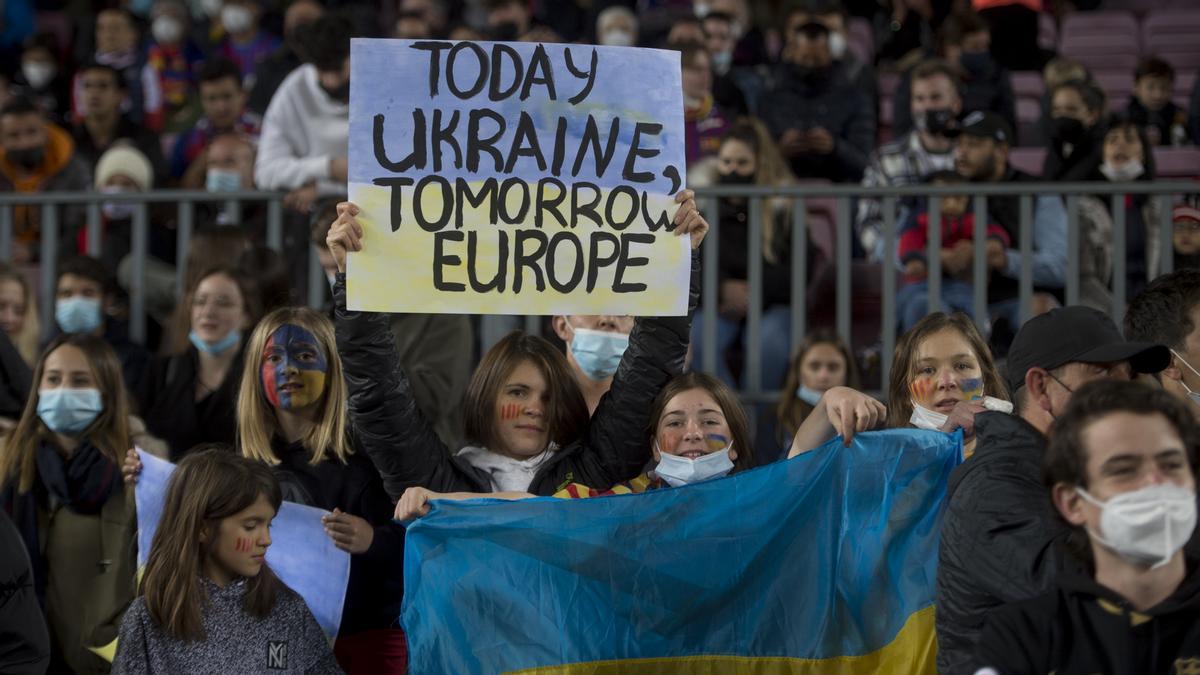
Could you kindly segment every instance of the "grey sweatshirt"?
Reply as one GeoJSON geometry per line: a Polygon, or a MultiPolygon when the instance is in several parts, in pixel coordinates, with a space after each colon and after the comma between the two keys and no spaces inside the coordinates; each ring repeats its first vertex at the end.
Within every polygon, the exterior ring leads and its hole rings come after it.
{"type": "Polygon", "coordinates": [[[203,611],[202,622],[206,637],[204,641],[184,642],[168,635],[150,618],[143,596],[137,597],[126,612],[121,626],[112,673],[160,673],[164,674],[205,673],[323,674],[341,674],[326,637],[303,601],[295,592],[281,583],[272,612],[264,619],[254,618],[244,610],[245,579],[240,579],[222,588],[203,578],[201,582],[209,600],[203,611]]]}

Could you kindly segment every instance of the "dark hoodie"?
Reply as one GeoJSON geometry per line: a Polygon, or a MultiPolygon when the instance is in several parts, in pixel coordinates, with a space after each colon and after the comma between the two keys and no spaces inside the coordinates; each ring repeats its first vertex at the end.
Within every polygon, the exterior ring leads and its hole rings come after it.
{"type": "Polygon", "coordinates": [[[981,636],[976,655],[978,666],[994,668],[1000,675],[1012,673],[1056,673],[1060,675],[1102,673],[1156,674],[1190,673],[1200,671],[1200,572],[1195,558],[1188,558],[1188,575],[1170,597],[1144,612],[1135,611],[1123,597],[1084,574],[1065,574],[1055,590],[1032,599],[1010,605],[990,615],[981,636]]]}

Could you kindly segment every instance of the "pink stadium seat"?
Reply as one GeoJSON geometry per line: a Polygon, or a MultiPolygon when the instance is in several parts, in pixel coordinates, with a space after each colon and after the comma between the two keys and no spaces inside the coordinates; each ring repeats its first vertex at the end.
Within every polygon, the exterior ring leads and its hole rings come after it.
{"type": "Polygon", "coordinates": [[[1034,71],[1019,71],[1011,73],[1011,81],[1015,95],[1018,99],[1022,97],[1029,97],[1035,99],[1040,99],[1044,92],[1045,86],[1041,73],[1034,71]]]}
{"type": "Polygon", "coordinates": [[[1061,52],[1065,55],[1076,59],[1085,65],[1092,72],[1103,70],[1123,70],[1131,73],[1135,68],[1139,59],[1139,47],[1136,32],[1099,34],[1074,34],[1064,32],[1061,44],[1061,52]]]}
{"type": "Polygon", "coordinates": [[[1154,155],[1158,178],[1191,178],[1200,177],[1200,147],[1191,146],[1189,147],[1154,147],[1154,155]]]}
{"type": "Polygon", "coordinates": [[[901,75],[894,73],[883,73],[878,76],[879,91],[881,96],[893,96],[899,87],[901,80],[901,75]]]}
{"type": "Polygon", "coordinates": [[[1136,37],[1138,33],[1138,21],[1132,12],[1118,10],[1102,11],[1091,11],[1075,12],[1068,15],[1063,19],[1060,33],[1062,41],[1078,36],[1102,34],[1118,34],[1122,33],[1136,37]]]}
{"type": "Polygon", "coordinates": [[[1044,12],[1039,15],[1039,23],[1038,46],[1043,49],[1056,52],[1058,49],[1058,27],[1054,17],[1050,14],[1044,12]]]}
{"type": "Polygon", "coordinates": [[[1011,150],[1009,156],[1009,164],[1015,168],[1037,176],[1041,174],[1043,164],[1045,159],[1046,151],[1045,147],[1016,147],[1011,150]]]}
{"type": "Polygon", "coordinates": [[[1106,70],[1104,71],[1095,71],[1093,75],[1094,79],[1107,96],[1110,110],[1117,111],[1126,109],[1133,89],[1133,72],[1126,70],[1106,70]]]}
{"type": "Polygon", "coordinates": [[[1160,9],[1150,11],[1143,21],[1141,29],[1143,44],[1147,53],[1154,53],[1164,41],[1169,42],[1194,43],[1196,34],[1200,29],[1200,9],[1194,6],[1190,9],[1160,9]]]}

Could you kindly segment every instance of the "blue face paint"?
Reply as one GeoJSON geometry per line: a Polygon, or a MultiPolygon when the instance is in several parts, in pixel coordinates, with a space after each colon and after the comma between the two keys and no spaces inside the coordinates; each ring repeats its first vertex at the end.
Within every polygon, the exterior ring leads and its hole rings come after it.
{"type": "Polygon", "coordinates": [[[293,324],[284,324],[275,330],[268,340],[263,352],[261,372],[263,388],[269,402],[275,407],[286,410],[305,408],[319,401],[324,391],[328,364],[323,351],[314,335],[306,329],[293,324]]]}

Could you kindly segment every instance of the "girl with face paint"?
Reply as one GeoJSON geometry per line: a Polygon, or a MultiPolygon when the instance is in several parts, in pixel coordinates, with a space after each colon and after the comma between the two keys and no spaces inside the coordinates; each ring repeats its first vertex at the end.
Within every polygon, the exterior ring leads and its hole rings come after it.
{"type": "Polygon", "coordinates": [[[873,398],[847,387],[836,387],[825,394],[811,416],[802,424],[793,440],[789,458],[814,448],[836,435],[845,436],[847,446],[855,433],[883,426],[890,428],[914,427],[923,429],[951,431],[962,426],[965,434],[964,454],[970,455],[974,447],[973,429],[974,415],[986,409],[1011,412],[1007,389],[995,365],[989,348],[970,317],[961,313],[947,314],[939,312],[927,316],[901,337],[896,348],[888,392],[889,407],[885,407],[873,398]]]}
{"type": "Polygon", "coordinates": [[[199,275],[197,284],[187,293],[183,304],[190,316],[188,346],[178,353],[157,358],[152,362],[137,394],[139,409],[143,410],[149,431],[168,442],[172,461],[178,462],[190,448],[207,443],[235,444],[237,435],[235,410],[239,383],[243,367],[243,336],[258,316],[258,297],[243,274],[231,268],[215,267],[199,275]]]}
{"type": "Polygon", "coordinates": [[[34,390],[0,454],[0,502],[16,524],[33,561],[39,595],[43,595],[48,627],[57,640],[62,667],[77,672],[107,672],[107,664],[87,648],[107,645],[117,634],[121,613],[135,595],[135,521],[133,503],[120,480],[119,459],[131,445],[130,412],[118,358],[103,339],[89,335],[61,335],[49,345],[34,369],[34,390]]]}
{"type": "Polygon", "coordinates": [[[351,411],[359,428],[372,430],[362,436],[363,446],[381,471],[391,497],[400,501],[399,510],[419,512],[434,493],[554,494],[562,484],[574,481],[605,488],[638,476],[653,457],[642,433],[651,424],[650,409],[655,395],[682,367],[687,350],[690,318],[699,296],[699,245],[709,227],[697,209],[692,191],[682,189],[674,199],[681,205],[674,217],[674,236],[689,236],[693,251],[689,317],[645,317],[636,319],[609,392],[589,419],[585,400],[562,351],[543,339],[514,332],[487,351],[472,377],[464,403],[464,435],[470,445],[452,455],[419,413],[388,327],[388,315],[346,310],[344,275],[347,251],[361,251],[364,241],[356,204],[338,204],[339,217],[330,228],[327,243],[340,271],[334,288],[339,349],[345,359],[351,411]]]}

